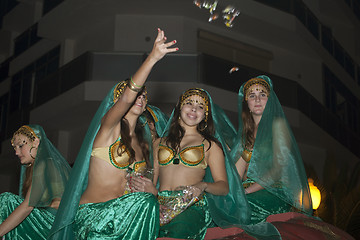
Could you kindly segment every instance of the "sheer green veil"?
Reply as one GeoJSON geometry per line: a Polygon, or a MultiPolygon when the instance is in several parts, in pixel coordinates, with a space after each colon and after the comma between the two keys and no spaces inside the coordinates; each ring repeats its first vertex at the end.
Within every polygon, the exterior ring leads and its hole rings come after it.
{"type": "MultiPolygon", "coordinates": [[[[249,165],[247,176],[252,179],[273,194],[302,212],[309,215],[312,215],[312,205],[307,178],[303,163],[297,143],[289,125],[279,101],[273,89],[273,85],[271,79],[264,75],[256,77],[266,81],[270,87],[270,94],[265,109],[258,127],[256,138],[251,159],[249,165]]],[[[235,160],[239,159],[243,150],[243,124],[241,116],[242,110],[242,104],[244,100],[244,83],[241,87],[238,94],[238,108],[239,120],[238,133],[232,149],[232,155],[235,160]]]]}
{"type": "MultiPolygon", "coordinates": [[[[234,162],[231,158],[228,146],[236,132],[231,123],[221,108],[213,103],[210,95],[206,90],[199,89],[207,94],[210,104],[211,109],[210,114],[214,122],[215,132],[214,136],[220,143],[224,152],[225,158],[225,166],[226,168],[229,186],[229,193],[225,196],[218,196],[207,193],[206,194],[208,201],[212,218],[216,225],[222,227],[239,226],[248,223],[250,218],[250,209],[248,205],[242,185],[237,173],[234,162]]],[[[162,137],[166,136],[172,122],[175,110],[173,110],[170,118],[164,132],[163,131],[162,137]]],[[[204,179],[205,182],[213,182],[213,180],[210,169],[207,167],[204,179]]]]}
{"type": "MultiPolygon", "coordinates": [[[[52,228],[49,235],[48,239],[52,239],[61,240],[59,239],[67,240],[74,239],[72,224],[76,214],[81,196],[87,186],[88,180],[88,175],[91,153],[94,139],[100,127],[101,119],[114,104],[114,98],[117,94],[121,94],[118,87],[122,82],[113,87],[109,92],[100,105],[96,113],[91,122],[77,157],[67,185],[58,211],[52,228]]],[[[144,138],[149,144],[149,151],[152,153],[152,142],[151,133],[145,117],[140,116],[138,120],[143,127],[144,134],[144,138]]],[[[159,117],[160,120],[157,123],[155,122],[156,127],[166,125],[162,121],[164,117],[159,117]]],[[[159,114],[160,110],[155,107],[149,106],[155,114],[159,114]]],[[[150,160],[152,164],[152,154],[150,155],[150,160]]]]}
{"type": "MultiPolygon", "coordinates": [[[[40,140],[33,168],[29,206],[38,207],[48,207],[54,199],[62,197],[71,169],[68,163],[50,141],[47,137],[42,127],[38,125],[26,125],[21,128],[26,128],[27,131],[31,131],[40,140]]],[[[22,166],[21,170],[19,192],[22,196],[22,189],[25,178],[26,166],[22,166]]]]}

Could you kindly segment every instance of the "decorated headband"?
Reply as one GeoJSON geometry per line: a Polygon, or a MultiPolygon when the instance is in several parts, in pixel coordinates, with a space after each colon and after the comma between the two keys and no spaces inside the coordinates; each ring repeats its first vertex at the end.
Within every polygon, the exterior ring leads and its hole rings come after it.
{"type": "Polygon", "coordinates": [[[270,90],[270,85],[264,79],[260,78],[253,78],[249,80],[245,83],[243,90],[245,95],[245,99],[247,102],[250,93],[252,92],[253,88],[250,88],[255,85],[256,86],[260,85],[264,87],[266,89],[266,93],[269,98],[270,90]]]}
{"type": "Polygon", "coordinates": [[[207,121],[209,109],[209,99],[207,94],[203,89],[199,88],[192,88],[190,89],[189,89],[182,94],[180,101],[180,109],[182,108],[185,103],[185,100],[194,95],[198,96],[202,98],[205,104],[205,122],[207,121]]]}
{"type": "MultiPolygon", "coordinates": [[[[115,88],[114,91],[113,102],[116,102],[124,92],[126,87],[129,85],[129,80],[126,80],[119,82],[115,88]]],[[[144,93],[145,91],[146,97],[146,101],[147,99],[147,91],[145,85],[143,88],[144,93]]]]}
{"type": "Polygon", "coordinates": [[[32,143],[36,138],[40,139],[35,133],[32,128],[26,125],[22,125],[17,131],[15,131],[11,140],[11,144],[13,145],[15,137],[15,136],[20,134],[24,135],[29,138],[32,143]]]}

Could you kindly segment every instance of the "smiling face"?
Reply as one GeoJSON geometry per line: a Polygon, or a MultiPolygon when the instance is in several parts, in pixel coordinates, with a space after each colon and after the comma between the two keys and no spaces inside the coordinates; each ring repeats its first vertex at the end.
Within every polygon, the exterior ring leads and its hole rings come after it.
{"type": "Polygon", "coordinates": [[[192,95],[184,100],[181,106],[180,113],[180,118],[181,122],[179,123],[189,126],[197,126],[205,117],[205,113],[206,105],[202,97],[201,97],[197,95],[192,95]]]}
{"type": "Polygon", "coordinates": [[[247,103],[250,111],[253,116],[260,116],[263,114],[268,98],[267,90],[264,86],[260,85],[254,85],[248,90],[247,97],[247,103]]]}
{"type": "Polygon", "coordinates": [[[144,91],[140,93],[139,93],[132,107],[130,108],[129,112],[134,113],[132,114],[140,115],[145,111],[147,103],[147,93],[148,92],[144,91]]]}
{"type": "Polygon", "coordinates": [[[37,153],[38,139],[35,139],[33,143],[28,137],[22,134],[18,134],[13,137],[12,145],[14,149],[15,153],[15,154],[19,159],[22,165],[34,164],[33,163],[37,153]],[[30,148],[34,147],[33,148],[33,149],[30,148]]]}

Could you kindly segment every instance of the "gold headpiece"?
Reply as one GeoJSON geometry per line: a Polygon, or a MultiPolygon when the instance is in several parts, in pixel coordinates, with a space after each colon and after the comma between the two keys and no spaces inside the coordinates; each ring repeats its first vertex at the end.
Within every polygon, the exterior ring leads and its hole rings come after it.
{"type": "Polygon", "coordinates": [[[270,85],[264,79],[258,78],[253,78],[249,80],[245,83],[243,90],[245,95],[245,99],[247,102],[248,98],[248,97],[251,91],[251,86],[256,85],[263,85],[261,86],[265,87],[267,96],[269,97],[270,93],[270,85]]]}
{"type": "Polygon", "coordinates": [[[119,82],[114,90],[114,94],[113,99],[114,102],[119,99],[119,98],[123,93],[124,92],[126,87],[127,87],[128,81],[122,81],[120,82],[119,82]]]}
{"type": "Polygon", "coordinates": [[[203,89],[199,88],[192,88],[190,89],[189,89],[182,94],[180,101],[180,109],[182,108],[185,102],[185,100],[191,96],[196,95],[202,98],[205,104],[205,122],[207,121],[209,109],[209,98],[207,94],[203,89]]]}
{"type": "Polygon", "coordinates": [[[32,128],[26,125],[21,126],[17,131],[15,131],[11,140],[11,144],[13,144],[15,136],[20,134],[24,135],[29,138],[32,143],[36,138],[40,139],[35,133],[32,128]]]}
{"type": "MultiPolygon", "coordinates": [[[[126,80],[119,82],[115,88],[114,91],[113,102],[116,102],[124,92],[126,87],[129,85],[129,80],[126,80]]],[[[143,90],[145,92],[146,98],[146,102],[147,100],[147,91],[145,86],[144,85],[143,90]]]]}

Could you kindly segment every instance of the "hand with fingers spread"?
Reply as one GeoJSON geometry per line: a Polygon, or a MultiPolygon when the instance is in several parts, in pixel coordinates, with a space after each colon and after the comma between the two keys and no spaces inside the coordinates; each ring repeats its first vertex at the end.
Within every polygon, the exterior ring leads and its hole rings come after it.
{"type": "Polygon", "coordinates": [[[172,46],[175,44],[176,44],[176,40],[174,40],[170,42],[166,42],[167,39],[165,35],[164,31],[159,28],[158,29],[158,34],[156,38],[154,43],[153,48],[149,56],[151,58],[157,62],[158,61],[164,57],[167,53],[171,52],[175,52],[179,50],[179,48],[169,48],[172,46]]]}

